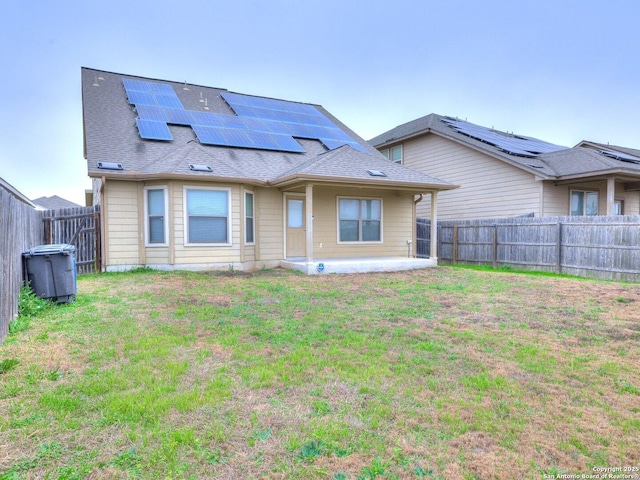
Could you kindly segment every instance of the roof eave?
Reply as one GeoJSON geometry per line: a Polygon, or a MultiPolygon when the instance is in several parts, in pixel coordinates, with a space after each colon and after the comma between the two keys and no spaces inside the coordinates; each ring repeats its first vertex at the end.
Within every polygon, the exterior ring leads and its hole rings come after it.
{"type": "Polygon", "coordinates": [[[427,128],[402,137],[398,137],[381,144],[375,145],[377,149],[382,148],[420,136],[431,133],[453,141],[459,144],[488,155],[494,158],[505,162],[524,171],[531,173],[544,179],[553,179],[557,176],[547,174],[536,169],[527,167],[509,158],[482,146],[475,145],[449,134],[430,128],[427,128]]]}
{"type": "Polygon", "coordinates": [[[136,172],[130,172],[118,174],[117,173],[95,172],[89,172],[89,178],[103,178],[109,180],[136,181],[169,180],[181,180],[228,183],[248,184],[258,186],[266,186],[267,182],[259,179],[244,177],[230,177],[202,174],[186,174],[164,173],[155,173],[151,174],[136,172]]]}
{"type": "Polygon", "coordinates": [[[358,178],[312,175],[292,175],[268,182],[268,186],[271,186],[280,188],[302,183],[318,183],[338,185],[349,185],[360,187],[371,187],[389,189],[395,189],[423,191],[431,191],[450,190],[459,188],[459,185],[447,184],[435,184],[415,182],[408,182],[388,180],[375,180],[377,179],[366,180],[358,178]]]}
{"type": "Polygon", "coordinates": [[[629,176],[635,178],[640,178],[640,171],[616,168],[585,173],[579,173],[567,175],[561,175],[555,178],[554,180],[561,182],[569,180],[587,179],[596,180],[600,180],[599,176],[600,177],[609,177],[613,175],[620,175],[629,176]]]}

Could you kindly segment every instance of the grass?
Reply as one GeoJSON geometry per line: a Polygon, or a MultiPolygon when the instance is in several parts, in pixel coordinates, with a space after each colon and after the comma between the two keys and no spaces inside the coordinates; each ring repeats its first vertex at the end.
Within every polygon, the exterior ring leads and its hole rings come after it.
{"type": "Polygon", "coordinates": [[[308,276],[282,271],[199,273],[141,271],[80,277],[77,301],[62,305],[32,305],[0,349],[0,479],[41,478],[71,479],[94,478],[264,478],[405,479],[542,478],[556,473],[587,474],[596,466],[637,465],[640,461],[640,399],[638,285],[536,275],[443,267],[421,271],[389,274],[308,276]]]}

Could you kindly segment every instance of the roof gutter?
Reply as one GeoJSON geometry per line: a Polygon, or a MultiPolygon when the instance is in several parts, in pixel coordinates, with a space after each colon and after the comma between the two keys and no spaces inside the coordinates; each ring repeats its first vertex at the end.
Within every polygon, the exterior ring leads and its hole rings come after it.
{"type": "Polygon", "coordinates": [[[407,182],[388,180],[364,180],[360,178],[330,177],[331,176],[309,175],[302,176],[296,175],[292,175],[277,180],[267,182],[267,186],[278,187],[284,187],[295,183],[314,182],[337,184],[341,185],[350,184],[359,187],[371,187],[393,189],[404,188],[402,189],[425,190],[431,191],[436,190],[450,190],[459,188],[459,185],[445,184],[435,184],[407,182]]]}
{"type": "Polygon", "coordinates": [[[210,182],[243,183],[255,186],[267,186],[267,182],[262,180],[243,177],[236,177],[208,176],[206,173],[202,174],[145,174],[137,172],[138,173],[112,174],[89,174],[89,177],[115,180],[134,181],[167,180],[167,179],[176,180],[203,181],[210,182]]]}
{"type": "Polygon", "coordinates": [[[633,171],[618,169],[613,169],[611,170],[607,170],[595,172],[588,174],[576,174],[564,176],[560,176],[556,178],[555,185],[560,185],[570,183],[578,183],[574,180],[580,180],[583,182],[603,180],[611,175],[631,177],[633,179],[640,179],[640,171],[633,171]]]}

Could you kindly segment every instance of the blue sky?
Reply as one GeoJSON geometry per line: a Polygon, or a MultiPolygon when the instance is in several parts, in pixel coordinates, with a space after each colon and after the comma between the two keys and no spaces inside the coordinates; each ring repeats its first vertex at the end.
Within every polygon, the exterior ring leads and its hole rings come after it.
{"type": "Polygon", "coordinates": [[[573,147],[582,139],[640,148],[640,27],[640,3],[635,0],[447,0],[350,1],[346,0],[249,0],[219,1],[111,0],[105,1],[37,0],[33,2],[3,2],[0,19],[0,176],[30,198],[58,195],[81,204],[85,188],[90,188],[83,152],[80,70],[82,66],[120,73],[219,87],[243,93],[321,104],[366,140],[395,126],[430,113],[456,116],[474,123],[573,147]]]}

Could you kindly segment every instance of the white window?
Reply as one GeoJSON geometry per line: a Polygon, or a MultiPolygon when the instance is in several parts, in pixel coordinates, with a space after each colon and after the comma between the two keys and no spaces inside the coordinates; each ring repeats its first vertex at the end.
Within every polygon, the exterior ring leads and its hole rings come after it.
{"type": "Polygon", "coordinates": [[[230,232],[230,189],[220,189],[200,187],[185,187],[184,192],[185,216],[185,245],[231,245],[230,232]]]}
{"type": "Polygon", "coordinates": [[[382,200],[378,199],[338,198],[338,242],[382,242],[382,200]]]}
{"type": "Polygon", "coordinates": [[[598,215],[598,192],[590,191],[585,191],[571,190],[571,215],[583,216],[586,215],[598,215]]]}
{"type": "Polygon", "coordinates": [[[166,187],[145,187],[145,242],[147,246],[167,246],[168,230],[168,225],[166,219],[166,213],[168,210],[168,196],[166,187]]]}
{"type": "Polygon", "coordinates": [[[245,191],[245,244],[254,244],[255,242],[254,200],[254,196],[253,192],[245,191]]]}
{"type": "Polygon", "coordinates": [[[613,214],[616,215],[624,215],[624,201],[622,200],[615,200],[614,203],[614,210],[613,214]]]}
{"type": "Polygon", "coordinates": [[[389,149],[385,149],[380,151],[387,159],[391,160],[395,163],[403,164],[403,149],[402,145],[398,145],[389,149]]]}

